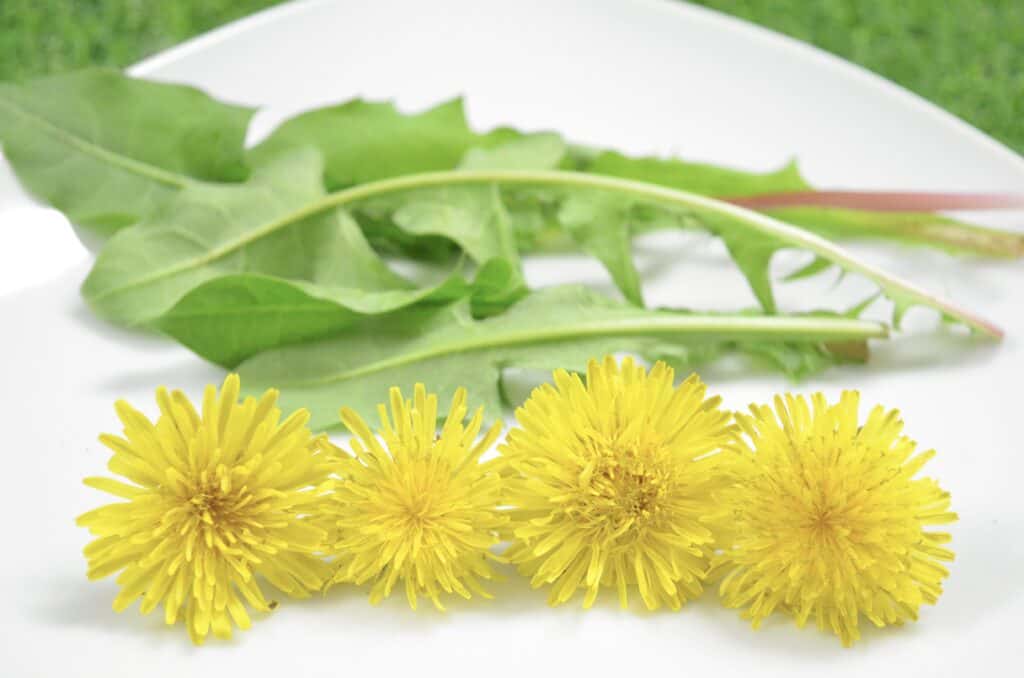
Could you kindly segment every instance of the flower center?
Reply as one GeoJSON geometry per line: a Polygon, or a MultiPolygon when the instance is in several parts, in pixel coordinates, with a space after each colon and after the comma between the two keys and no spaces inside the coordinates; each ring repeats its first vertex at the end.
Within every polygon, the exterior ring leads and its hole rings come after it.
{"type": "Polygon", "coordinates": [[[189,503],[192,508],[193,513],[201,517],[206,513],[215,521],[222,518],[226,510],[228,503],[223,495],[218,492],[201,491],[189,498],[189,503]]]}
{"type": "Polygon", "coordinates": [[[395,500],[389,514],[404,529],[415,533],[440,525],[445,519],[446,512],[444,507],[449,505],[450,491],[448,480],[450,473],[446,464],[424,457],[412,461],[400,468],[398,474],[401,480],[395,488],[395,500]]]}
{"type": "Polygon", "coordinates": [[[433,516],[431,515],[432,503],[429,497],[423,496],[418,497],[411,497],[409,502],[405,506],[407,520],[415,525],[420,526],[429,521],[433,516]]]}
{"type": "Polygon", "coordinates": [[[645,523],[653,518],[660,512],[667,489],[668,475],[662,464],[658,463],[658,449],[653,446],[630,445],[619,443],[596,451],[591,474],[585,470],[581,476],[581,490],[580,513],[592,512],[596,523],[609,524],[615,531],[627,529],[632,526],[645,523]]]}
{"type": "Polygon", "coordinates": [[[661,489],[658,476],[643,468],[621,468],[617,470],[611,469],[603,474],[612,489],[612,494],[621,510],[635,518],[646,517],[657,509],[657,500],[661,493],[661,489]]]}
{"type": "Polygon", "coordinates": [[[189,512],[199,523],[219,533],[234,531],[240,524],[246,522],[246,516],[259,506],[260,502],[254,502],[251,493],[245,491],[246,488],[228,487],[227,492],[218,479],[206,482],[202,479],[191,488],[185,499],[189,512]]]}
{"type": "Polygon", "coordinates": [[[802,523],[802,528],[806,530],[812,540],[820,542],[831,542],[850,533],[852,516],[848,506],[842,499],[822,491],[817,500],[805,508],[805,518],[802,523]]]}

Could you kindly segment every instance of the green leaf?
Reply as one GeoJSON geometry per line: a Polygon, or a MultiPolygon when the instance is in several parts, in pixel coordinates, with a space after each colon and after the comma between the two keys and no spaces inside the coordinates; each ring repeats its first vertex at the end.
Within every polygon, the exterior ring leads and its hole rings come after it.
{"type": "Polygon", "coordinates": [[[383,293],[392,291],[405,292],[414,287],[410,282],[390,269],[368,243],[354,219],[341,209],[325,215],[325,228],[313,230],[315,250],[309,255],[309,278],[317,284],[383,293]]]}
{"type": "MultiPolygon", "coordinates": [[[[86,283],[86,296],[96,303],[144,289],[152,296],[152,286],[169,285],[178,296],[213,274],[210,268],[238,266],[237,257],[251,249],[257,262],[263,257],[262,243],[286,236],[289,242],[301,242],[294,230],[318,215],[372,200],[387,202],[394,196],[409,192],[472,186],[532,187],[564,196],[578,191],[617,194],[628,205],[649,204],[692,214],[696,222],[706,224],[726,241],[766,310],[775,309],[768,281],[768,263],[772,252],[785,248],[807,251],[847,272],[857,273],[873,281],[900,311],[912,305],[922,305],[939,311],[945,319],[958,322],[993,337],[1001,337],[1001,330],[973,313],[932,295],[873,266],[816,235],[749,210],[709,198],[639,182],[566,171],[478,171],[460,170],[403,176],[355,186],[302,204],[289,212],[279,203],[272,208],[266,204],[253,214],[239,213],[248,219],[227,219],[212,232],[218,236],[215,243],[200,240],[194,219],[185,239],[191,247],[184,247],[175,227],[156,229],[162,236],[147,242],[131,241],[125,249],[104,262],[105,251],[97,262],[104,285],[86,283]],[[124,276],[126,254],[139,251],[156,253],[137,258],[132,275],[124,276]],[[165,257],[169,249],[176,260],[169,265],[154,269],[145,257],[165,257]],[[118,284],[110,284],[110,278],[120,278],[118,284]]],[[[268,272],[283,277],[302,277],[276,271],[268,272]]],[[[203,214],[205,224],[212,224],[211,214],[203,214]]],[[[623,277],[622,270],[612,270],[613,276],[623,277]]],[[[477,228],[488,228],[487,222],[481,222],[477,228]]],[[[148,238],[148,227],[139,238],[148,238]]],[[[263,266],[277,260],[262,261],[263,266]]]]}
{"type": "MultiPolygon", "coordinates": [[[[509,128],[476,135],[467,125],[460,100],[451,101],[419,114],[403,114],[388,104],[357,101],[309,112],[285,123],[252,154],[257,163],[264,148],[273,151],[294,144],[314,144],[329,158],[326,182],[331,190],[370,181],[413,173],[454,169],[463,156],[462,168],[485,170],[547,169],[555,167],[645,182],[721,199],[734,199],[804,193],[812,189],[793,161],[776,171],[757,173],[670,158],[630,157],[617,152],[574,146],[567,150],[556,135],[523,135],[509,128]],[[535,145],[549,144],[551,157],[558,158],[558,164],[539,165],[534,162],[538,152],[528,146],[508,146],[499,154],[491,149],[512,140],[532,137],[535,145]],[[527,162],[521,163],[519,153],[525,149],[527,162]]],[[[1019,234],[980,227],[933,215],[926,223],[897,212],[869,212],[825,208],[818,213],[802,208],[769,211],[781,219],[828,237],[874,237],[939,247],[951,251],[1006,257],[1024,256],[1024,241],[1019,234]]],[[[542,204],[533,204],[527,210],[504,192],[519,243],[528,249],[563,246],[563,241],[551,232],[551,227],[562,228],[542,204]]],[[[415,256],[437,255],[435,242],[408,238],[386,220],[373,223],[374,244],[415,256]]],[[[619,258],[611,245],[621,239],[619,224],[603,243],[597,233],[575,233],[587,236],[584,246],[599,257],[619,258]]],[[[760,272],[751,269],[752,286],[767,308],[772,305],[760,272]]],[[[619,266],[620,287],[629,298],[637,298],[630,276],[619,266]]],[[[669,225],[666,219],[650,225],[634,219],[631,224],[633,234],[669,225]]],[[[770,253],[759,251],[760,259],[770,258],[770,253]]],[[[755,268],[740,260],[741,268],[755,268]]],[[[732,248],[750,248],[732,243],[732,248]]]]}
{"type": "MultiPolygon", "coordinates": [[[[306,113],[284,123],[266,140],[247,155],[242,148],[252,110],[219,102],[192,88],[129,78],[113,70],[92,69],[17,84],[0,84],[0,145],[28,191],[62,211],[73,221],[103,238],[158,211],[178,191],[196,182],[238,182],[247,178],[246,157],[261,166],[284,151],[306,145],[320,149],[327,159],[325,181],[331,190],[403,174],[452,169],[459,165],[479,169],[534,169],[554,166],[535,164],[536,148],[509,146],[482,166],[475,156],[522,137],[560,157],[559,167],[638,180],[720,198],[739,199],[805,193],[810,188],[793,163],[775,172],[754,173],[665,158],[633,158],[617,153],[574,146],[567,155],[557,135],[524,135],[508,127],[477,134],[467,125],[461,100],[453,100],[418,114],[402,114],[392,104],[355,101],[306,113]],[[528,148],[526,165],[520,163],[517,153],[528,148]]],[[[771,214],[829,237],[877,237],[999,257],[1024,257],[1024,239],[1018,234],[975,226],[936,215],[796,207],[769,210],[771,214]]],[[[550,225],[550,215],[509,207],[521,243],[540,248],[554,240],[537,229],[550,225]]],[[[403,252],[421,253],[405,241],[403,252]]],[[[374,237],[375,244],[386,244],[379,231],[374,237]]]]}
{"type": "Polygon", "coordinates": [[[258,274],[240,273],[214,278],[192,289],[170,309],[148,324],[172,337],[205,359],[228,368],[233,368],[245,359],[264,351],[306,341],[328,337],[365,322],[368,315],[378,314],[422,303],[442,303],[466,296],[469,292],[468,284],[460,277],[452,276],[439,284],[418,289],[397,289],[390,291],[369,291],[359,288],[339,287],[271,277],[258,274]]]}
{"type": "Polygon", "coordinates": [[[601,261],[626,299],[637,306],[643,306],[640,276],[635,266],[632,254],[632,239],[629,219],[630,203],[624,201],[618,195],[589,191],[582,191],[569,194],[562,203],[558,213],[558,220],[584,251],[601,261]]]}
{"type": "Polygon", "coordinates": [[[305,149],[285,155],[272,164],[257,170],[249,183],[231,187],[199,185],[185,189],[163,214],[118,234],[104,247],[83,287],[83,295],[97,313],[121,325],[149,325],[169,334],[208,359],[228,367],[256,352],[326,334],[353,323],[362,315],[387,312],[423,301],[446,301],[467,293],[467,284],[457,276],[420,289],[391,271],[366,242],[354,220],[341,210],[323,210],[278,224],[278,217],[309,205],[323,195],[320,180],[322,166],[316,151],[305,149]]]}
{"type": "MultiPolygon", "coordinates": [[[[698,195],[645,183],[568,171],[491,171],[438,172],[404,176],[366,184],[332,194],[322,201],[321,208],[349,205],[373,198],[407,191],[459,186],[497,184],[503,188],[539,189],[541,193],[565,197],[579,192],[615,194],[632,209],[651,204],[671,214],[688,214],[689,218],[665,219],[658,223],[692,223],[702,225],[723,238],[765,310],[773,311],[775,307],[769,274],[769,265],[772,254],[781,249],[805,250],[847,272],[859,274],[872,281],[896,306],[894,318],[898,321],[908,306],[921,305],[938,311],[944,319],[961,323],[979,332],[995,338],[1003,336],[1000,329],[972,312],[928,293],[860,259],[817,235],[741,207],[698,195]]],[[[617,257],[607,257],[613,278],[621,279],[629,274],[617,262],[627,261],[628,251],[617,257]]]]}
{"type": "Polygon", "coordinates": [[[698,194],[719,198],[726,197],[738,197],[768,193],[805,190],[811,188],[801,175],[795,161],[773,172],[759,173],[736,170],[706,164],[686,162],[675,158],[629,157],[613,151],[597,153],[579,165],[579,169],[585,172],[634,180],[675,188],[698,194]]]}
{"type": "MultiPolygon", "coordinates": [[[[500,316],[475,321],[464,301],[432,311],[422,310],[380,318],[373,328],[351,332],[330,340],[291,347],[262,354],[242,364],[239,369],[245,388],[254,393],[269,387],[280,388],[282,408],[309,407],[314,429],[335,427],[339,407],[348,406],[369,417],[393,385],[408,389],[416,382],[424,382],[445,401],[461,386],[467,387],[472,402],[485,405],[492,418],[501,411],[501,371],[511,367],[548,370],[556,368],[583,369],[589,358],[623,350],[652,358],[671,357],[677,367],[693,368],[693,361],[725,351],[764,353],[766,346],[789,345],[787,350],[829,356],[822,341],[862,341],[887,334],[884,326],[859,320],[811,317],[781,318],[747,315],[702,315],[640,309],[613,301],[579,286],[553,287],[531,294],[500,316]]],[[[795,374],[803,373],[807,365],[779,361],[777,366],[795,374]]]]}
{"type": "Polygon", "coordinates": [[[785,276],[784,280],[788,282],[813,277],[834,267],[833,263],[820,257],[814,257],[810,262],[785,276]]]}
{"type": "Polygon", "coordinates": [[[105,237],[159,210],[181,190],[201,181],[234,182],[246,179],[243,144],[252,109],[222,103],[193,88],[130,79],[113,70],[93,69],[34,80],[24,84],[0,83],[0,142],[5,156],[28,191],[63,212],[71,221],[105,237]]]}
{"type": "Polygon", "coordinates": [[[320,150],[325,159],[324,180],[328,189],[332,190],[404,174],[456,168],[470,147],[499,143],[518,134],[507,130],[498,130],[490,135],[479,135],[468,127],[461,99],[453,99],[420,113],[406,114],[399,112],[392,103],[380,103],[357,100],[304,113],[283,123],[266,139],[251,150],[250,157],[254,166],[261,165],[284,150],[309,145],[320,150]]]}
{"type": "MultiPolygon", "coordinates": [[[[813,206],[757,208],[778,219],[832,239],[853,238],[874,238],[935,247],[954,253],[968,253],[1005,258],[1024,257],[1024,234],[979,226],[931,213],[880,211],[813,206]]],[[[721,199],[780,197],[790,194],[803,194],[814,189],[801,175],[795,161],[776,171],[764,173],[748,172],[670,158],[629,157],[619,153],[574,148],[575,166],[579,171],[645,182],[721,199]]]]}
{"type": "Polygon", "coordinates": [[[384,196],[359,205],[359,215],[368,213],[378,220],[387,219],[410,235],[421,237],[438,236],[452,241],[474,262],[481,267],[489,266],[486,285],[479,286],[474,297],[476,305],[490,309],[499,308],[517,299],[525,287],[514,233],[497,186],[444,186],[420,191],[412,191],[384,196]],[[490,263],[498,260],[504,262],[500,266],[490,263]]]}
{"type": "MultiPolygon", "coordinates": [[[[458,185],[406,191],[363,201],[356,206],[358,216],[368,216],[375,223],[389,221],[409,235],[419,238],[435,236],[445,238],[456,244],[476,265],[488,267],[486,284],[478,284],[474,299],[474,309],[477,314],[494,312],[519,298],[525,287],[522,275],[516,234],[498,186],[458,185]]],[[[490,148],[474,148],[467,153],[460,164],[460,170],[480,170],[495,166],[513,166],[519,169],[549,169],[558,165],[565,153],[565,145],[557,135],[543,133],[515,138],[490,148]]]]}
{"type": "Polygon", "coordinates": [[[732,259],[745,277],[761,307],[771,314],[777,311],[770,271],[771,261],[775,253],[787,246],[779,238],[761,233],[751,233],[729,227],[730,221],[713,218],[707,219],[713,231],[721,237],[732,259]]]}
{"type": "MultiPolygon", "coordinates": [[[[590,191],[575,191],[559,201],[558,192],[548,191],[535,192],[532,201],[526,197],[527,191],[509,189],[501,194],[517,208],[509,220],[520,231],[536,231],[543,227],[544,220],[535,221],[546,206],[554,206],[553,218],[584,251],[600,260],[611,273],[613,280],[628,301],[639,306],[643,305],[640,277],[631,258],[630,206],[617,195],[590,191]]],[[[559,135],[542,133],[516,139],[490,149],[471,149],[459,167],[465,170],[548,170],[558,168],[566,157],[567,148],[559,135]]]]}
{"type": "Polygon", "coordinates": [[[567,151],[565,143],[556,133],[538,133],[513,138],[495,146],[471,148],[459,164],[460,169],[471,170],[485,170],[504,169],[523,170],[554,169],[559,167],[567,151]]]}
{"type": "MultiPolygon", "coordinates": [[[[444,186],[433,189],[399,195],[386,202],[393,209],[392,220],[409,234],[443,236],[458,244],[465,253],[476,262],[481,264],[495,257],[503,257],[518,266],[518,251],[508,224],[508,219],[497,188],[492,186],[444,186]]],[[[386,204],[382,200],[374,206],[379,210],[386,204]]]]}
{"type": "Polygon", "coordinates": [[[305,150],[287,154],[271,165],[258,169],[247,184],[231,186],[195,184],[182,191],[169,205],[139,225],[120,232],[107,242],[84,284],[82,293],[98,314],[121,325],[138,325],[156,318],[191,289],[219,275],[251,271],[288,278],[312,280],[313,272],[327,265],[316,260],[321,242],[332,237],[339,227],[337,218],[325,210],[311,218],[294,218],[287,228],[267,228],[279,215],[290,215],[321,196],[321,163],[315,151],[305,150]]]}

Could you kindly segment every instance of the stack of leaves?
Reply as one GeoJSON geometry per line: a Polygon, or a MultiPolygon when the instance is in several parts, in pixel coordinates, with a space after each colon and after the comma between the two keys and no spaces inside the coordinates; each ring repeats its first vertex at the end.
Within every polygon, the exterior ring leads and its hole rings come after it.
{"type": "Polygon", "coordinates": [[[315,430],[332,425],[337,401],[365,415],[388,385],[414,383],[428,373],[444,399],[461,383],[472,384],[471,399],[498,413],[502,402],[502,370],[513,367],[581,369],[590,355],[623,350],[687,369],[727,352],[740,352],[796,378],[840,362],[863,358],[866,340],[888,336],[888,326],[860,319],[862,305],[845,314],[825,312],[795,316],[779,314],[769,267],[776,252],[792,248],[813,256],[798,278],[836,269],[865,276],[893,303],[895,325],[910,306],[922,305],[985,336],[999,337],[993,325],[868,264],[832,243],[832,237],[875,237],[991,256],[1018,257],[1024,253],[1023,237],[913,210],[915,196],[895,196],[894,211],[870,211],[871,197],[813,191],[793,165],[762,175],[669,159],[639,158],[567,144],[559,135],[500,128],[481,134],[468,127],[459,99],[416,114],[403,114],[389,104],[356,100],[302,114],[282,124],[254,148],[244,146],[252,110],[214,100],[193,88],[137,80],[107,70],[91,70],[19,84],[0,84],[0,137],[4,154],[27,189],[103,245],[81,292],[96,313],[115,324],[164,332],[211,362],[240,371],[251,388],[281,387],[287,407],[309,407],[315,430]],[[722,240],[761,308],[740,313],[646,309],[630,243],[635,235],[663,229],[705,230],[722,240]],[[621,301],[573,284],[530,290],[521,271],[522,256],[567,244],[600,260],[621,292],[621,301]],[[416,275],[397,274],[396,259],[415,266],[416,275]]]}

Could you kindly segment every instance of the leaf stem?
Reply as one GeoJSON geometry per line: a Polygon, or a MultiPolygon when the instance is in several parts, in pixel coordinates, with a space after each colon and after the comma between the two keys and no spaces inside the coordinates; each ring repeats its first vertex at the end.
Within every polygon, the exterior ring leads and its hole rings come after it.
{"type": "Polygon", "coordinates": [[[985,256],[1009,259],[1024,257],[1024,233],[961,222],[935,213],[940,211],[1024,209],[1024,195],[1004,194],[938,193],[912,192],[824,190],[769,193],[738,197],[719,197],[724,201],[766,213],[784,221],[812,228],[815,209],[834,209],[870,213],[866,220],[852,219],[829,224],[825,229],[813,229],[821,235],[844,238],[877,237],[903,240],[943,248],[955,253],[968,252],[985,256]],[[812,210],[801,218],[802,210],[812,210]]]}
{"type": "Polygon", "coordinates": [[[942,211],[1024,209],[1024,195],[886,191],[816,190],[768,193],[738,197],[722,197],[724,201],[753,209],[765,209],[806,206],[835,207],[856,210],[898,212],[929,212],[942,211]]]}
{"type": "Polygon", "coordinates": [[[971,312],[856,258],[822,237],[746,208],[696,194],[647,183],[607,176],[556,170],[540,171],[496,170],[492,171],[448,171],[406,175],[362,184],[331,194],[301,211],[302,216],[308,216],[329,208],[348,205],[382,194],[453,184],[550,185],[597,189],[616,192],[654,203],[686,208],[698,215],[707,214],[727,219],[741,226],[779,239],[793,246],[804,249],[831,261],[847,270],[867,276],[888,291],[904,294],[953,318],[990,337],[1001,338],[1003,333],[1000,328],[971,312]]]}
{"type": "Polygon", "coordinates": [[[444,356],[500,348],[602,337],[667,335],[684,336],[698,340],[727,339],[732,341],[789,340],[804,342],[833,342],[863,340],[888,337],[888,327],[879,323],[849,318],[721,315],[686,315],[663,312],[640,318],[627,318],[576,323],[569,327],[553,327],[542,330],[530,329],[487,333],[433,346],[366,364],[354,369],[287,383],[290,387],[298,385],[321,385],[346,380],[444,356]]]}
{"type": "MultiPolygon", "coordinates": [[[[213,262],[267,235],[333,208],[342,207],[385,194],[442,186],[483,184],[552,186],[609,191],[652,203],[684,208],[697,215],[706,215],[726,220],[735,226],[773,237],[790,246],[807,250],[847,270],[870,278],[892,297],[900,297],[933,308],[983,334],[998,339],[1004,334],[997,326],[970,312],[862,261],[822,237],[751,210],[697,194],[637,181],[570,171],[462,170],[410,174],[361,184],[326,195],[291,213],[268,222],[238,238],[208,251],[202,255],[132,281],[132,285],[146,284],[174,274],[213,262]]],[[[95,299],[111,295],[124,288],[110,288],[97,295],[95,299]]]]}

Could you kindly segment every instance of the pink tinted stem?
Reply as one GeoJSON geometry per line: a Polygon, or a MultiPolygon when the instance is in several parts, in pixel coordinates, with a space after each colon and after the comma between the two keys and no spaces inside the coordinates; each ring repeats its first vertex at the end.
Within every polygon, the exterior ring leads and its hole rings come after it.
{"type": "Polygon", "coordinates": [[[871,211],[910,212],[929,212],[940,211],[1024,209],[1024,194],[991,194],[884,191],[880,192],[865,191],[824,190],[820,191],[804,191],[764,194],[745,197],[732,197],[720,198],[724,201],[751,209],[764,209],[807,206],[832,207],[871,211]]]}

